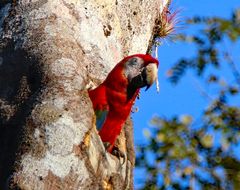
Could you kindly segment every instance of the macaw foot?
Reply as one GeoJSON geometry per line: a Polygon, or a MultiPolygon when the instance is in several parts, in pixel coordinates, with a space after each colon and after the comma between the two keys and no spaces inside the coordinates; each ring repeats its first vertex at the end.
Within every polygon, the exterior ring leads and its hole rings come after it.
{"type": "Polygon", "coordinates": [[[119,158],[119,159],[122,158],[123,158],[123,163],[122,164],[126,163],[125,162],[125,155],[118,147],[114,146],[112,150],[111,154],[119,158]]]}
{"type": "Polygon", "coordinates": [[[123,158],[123,161],[122,166],[125,162],[126,158],[125,159],[125,154],[116,146],[111,145],[109,142],[103,142],[105,149],[110,153],[115,156],[120,160],[120,158],[123,158]]]}

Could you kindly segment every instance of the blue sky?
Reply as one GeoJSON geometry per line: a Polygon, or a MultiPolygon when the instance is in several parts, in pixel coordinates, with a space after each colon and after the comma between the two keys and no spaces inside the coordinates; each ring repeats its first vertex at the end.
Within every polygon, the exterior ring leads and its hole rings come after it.
{"type": "MultiPolygon", "coordinates": [[[[170,117],[176,115],[190,114],[196,118],[200,117],[202,111],[208,104],[207,100],[200,95],[199,91],[196,87],[196,81],[194,72],[187,72],[178,85],[174,86],[169,82],[166,73],[179,58],[190,56],[194,54],[194,50],[193,46],[180,43],[173,43],[169,42],[163,44],[159,49],[159,57],[160,65],[159,72],[160,94],[157,93],[155,86],[152,87],[147,91],[142,90],[140,98],[135,104],[139,109],[138,113],[131,114],[134,122],[134,133],[135,145],[144,142],[145,140],[143,133],[143,128],[148,128],[150,119],[155,115],[170,117]]],[[[231,16],[232,10],[240,7],[240,0],[202,0],[198,1],[194,0],[173,0],[172,4],[174,8],[180,7],[182,10],[180,15],[182,19],[197,15],[200,16],[218,16],[228,18],[231,16]]],[[[184,26],[184,30],[188,32],[194,32],[193,27],[184,26]]],[[[137,170],[136,170],[134,175],[144,175],[137,170]]],[[[138,187],[136,180],[135,186],[138,187]]],[[[236,58],[240,59],[240,56],[236,58]]]]}

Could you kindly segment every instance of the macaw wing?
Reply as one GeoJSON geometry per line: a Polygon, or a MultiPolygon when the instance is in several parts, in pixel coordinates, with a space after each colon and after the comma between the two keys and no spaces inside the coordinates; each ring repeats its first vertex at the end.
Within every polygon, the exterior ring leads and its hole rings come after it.
{"type": "Polygon", "coordinates": [[[98,131],[101,129],[105,121],[109,111],[108,109],[103,109],[105,110],[95,110],[96,120],[96,126],[98,131]]]}
{"type": "Polygon", "coordinates": [[[96,117],[96,124],[97,130],[100,130],[102,127],[106,119],[107,115],[109,111],[108,106],[106,94],[106,86],[103,84],[101,84],[101,85],[94,89],[88,91],[90,99],[91,99],[95,113],[96,117]]]}

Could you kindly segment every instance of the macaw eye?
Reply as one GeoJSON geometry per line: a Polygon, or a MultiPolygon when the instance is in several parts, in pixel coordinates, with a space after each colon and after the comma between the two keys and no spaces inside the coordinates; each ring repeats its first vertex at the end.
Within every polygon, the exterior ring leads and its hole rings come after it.
{"type": "Polygon", "coordinates": [[[132,58],[130,61],[131,66],[132,65],[134,65],[138,64],[138,62],[137,58],[132,58]]]}

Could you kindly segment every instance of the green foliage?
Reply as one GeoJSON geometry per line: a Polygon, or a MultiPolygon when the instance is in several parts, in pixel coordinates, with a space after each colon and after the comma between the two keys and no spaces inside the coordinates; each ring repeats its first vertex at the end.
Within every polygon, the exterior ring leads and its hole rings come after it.
{"type": "Polygon", "coordinates": [[[213,18],[207,18],[195,17],[191,19],[187,20],[187,23],[194,25],[205,25],[204,29],[199,31],[199,33],[195,35],[188,35],[184,34],[176,36],[176,39],[186,42],[194,43],[197,47],[197,51],[196,56],[190,59],[185,58],[180,60],[172,69],[172,76],[170,80],[174,83],[177,83],[187,69],[191,68],[197,71],[198,75],[202,75],[207,66],[212,65],[217,68],[218,68],[220,64],[219,61],[222,55],[225,59],[229,59],[228,52],[223,52],[219,48],[219,44],[224,47],[224,39],[228,39],[232,42],[236,42],[240,35],[240,10],[236,10],[232,15],[232,19],[224,19],[215,17],[213,18]]]}
{"type": "Polygon", "coordinates": [[[236,148],[240,146],[240,107],[231,103],[231,99],[240,96],[240,74],[230,52],[223,47],[226,40],[232,43],[238,43],[240,32],[240,10],[236,10],[230,19],[214,18],[207,18],[195,17],[187,22],[192,25],[197,25],[202,27],[197,35],[179,35],[178,40],[192,43],[197,47],[197,52],[195,56],[191,58],[184,58],[180,60],[172,67],[170,80],[173,84],[179,82],[179,80],[189,68],[197,72],[198,77],[205,79],[206,85],[213,86],[219,90],[212,95],[203,89],[202,94],[208,99],[209,103],[208,107],[204,110],[201,118],[197,120],[188,115],[183,115],[168,119],[159,117],[153,118],[151,122],[153,127],[146,134],[149,143],[142,145],[138,145],[137,152],[136,167],[145,169],[147,174],[142,189],[202,189],[206,190],[223,189],[240,189],[240,162],[236,148]],[[213,73],[205,72],[210,65],[212,69],[220,70],[224,66],[228,66],[235,81],[225,80],[222,76],[218,76],[214,71],[213,73]]]}

